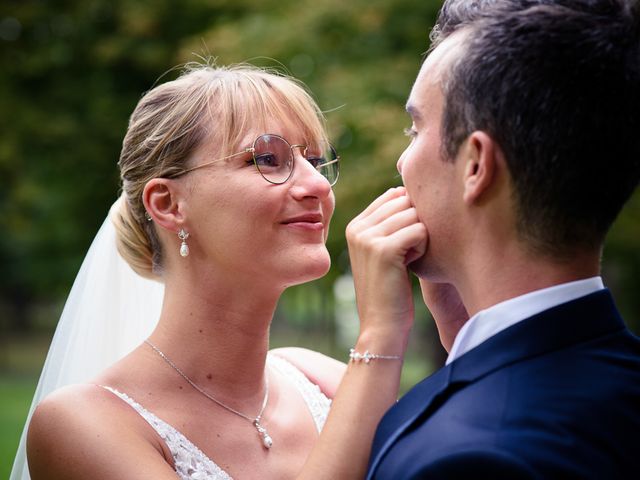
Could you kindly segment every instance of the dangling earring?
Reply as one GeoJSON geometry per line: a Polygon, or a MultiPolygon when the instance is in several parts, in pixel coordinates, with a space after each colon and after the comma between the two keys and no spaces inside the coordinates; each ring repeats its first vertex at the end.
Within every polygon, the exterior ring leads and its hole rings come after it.
{"type": "Polygon", "coordinates": [[[189,233],[187,232],[183,229],[181,229],[178,233],[178,237],[182,242],[180,248],[180,255],[183,257],[187,257],[189,254],[189,248],[185,240],[189,237],[189,233]]]}

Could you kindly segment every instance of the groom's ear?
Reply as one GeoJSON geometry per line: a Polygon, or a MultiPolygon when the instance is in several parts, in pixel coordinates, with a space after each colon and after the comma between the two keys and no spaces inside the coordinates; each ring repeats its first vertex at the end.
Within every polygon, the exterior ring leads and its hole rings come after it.
{"type": "Polygon", "coordinates": [[[183,207],[184,203],[182,200],[181,190],[175,181],[171,179],[159,178],[154,178],[147,182],[144,188],[142,197],[143,203],[148,214],[156,225],[172,232],[176,232],[180,230],[184,223],[183,207]]]}
{"type": "Polygon", "coordinates": [[[502,165],[506,165],[500,148],[493,138],[483,131],[474,131],[463,145],[462,158],[458,157],[457,161],[464,161],[464,176],[463,180],[464,184],[463,198],[466,204],[476,203],[487,197],[495,183],[497,172],[502,165]]]}

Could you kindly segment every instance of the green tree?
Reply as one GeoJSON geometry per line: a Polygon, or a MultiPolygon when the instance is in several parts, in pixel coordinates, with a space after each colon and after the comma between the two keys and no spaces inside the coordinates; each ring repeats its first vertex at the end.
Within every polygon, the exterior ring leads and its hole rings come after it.
{"type": "MultiPolygon", "coordinates": [[[[336,277],[349,269],[343,232],[347,223],[382,191],[401,182],[394,165],[407,142],[401,130],[409,124],[403,105],[428,45],[428,34],[441,2],[420,0],[219,0],[5,1],[0,23],[0,129],[0,176],[3,185],[0,191],[0,319],[11,319],[14,327],[27,326],[35,305],[55,303],[64,298],[92,237],[118,193],[116,162],[129,115],[142,93],[158,82],[175,77],[172,66],[212,55],[221,64],[246,61],[288,72],[307,83],[326,113],[331,134],[343,158],[341,179],[336,187],[337,207],[329,242],[335,268],[301,296],[318,297],[323,308],[310,317],[331,326],[332,285],[336,277]]],[[[640,201],[637,193],[616,224],[605,249],[604,276],[619,301],[628,321],[639,331],[640,296],[636,295],[640,281],[640,201]]],[[[311,316],[303,310],[302,318],[311,316]]]]}

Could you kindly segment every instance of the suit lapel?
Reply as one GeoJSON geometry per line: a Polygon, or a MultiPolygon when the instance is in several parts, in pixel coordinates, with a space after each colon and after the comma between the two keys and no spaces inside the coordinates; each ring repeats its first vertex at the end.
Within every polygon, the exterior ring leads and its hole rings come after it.
{"type": "Polygon", "coordinates": [[[405,395],[383,418],[378,428],[374,441],[367,479],[372,479],[381,460],[400,436],[421,416],[428,415],[430,408],[437,408],[450,392],[452,384],[456,384],[456,389],[481,378],[500,368],[524,359],[586,341],[611,332],[625,328],[608,290],[603,290],[573,301],[565,303],[522,321],[500,332],[421,382],[405,395]]]}
{"type": "Polygon", "coordinates": [[[377,466],[384,455],[389,448],[405,430],[409,426],[441,395],[446,391],[449,384],[451,370],[449,365],[439,370],[418,384],[400,399],[398,403],[385,414],[376,432],[369,466],[367,479],[371,478],[377,466]]]}

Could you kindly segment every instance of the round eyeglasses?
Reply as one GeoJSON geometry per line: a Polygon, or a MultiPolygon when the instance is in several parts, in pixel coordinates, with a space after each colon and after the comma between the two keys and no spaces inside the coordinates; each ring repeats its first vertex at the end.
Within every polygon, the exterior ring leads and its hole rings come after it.
{"type": "Polygon", "coordinates": [[[181,171],[178,176],[182,175],[194,170],[199,169],[225,159],[248,153],[252,153],[252,160],[258,171],[265,180],[273,184],[281,184],[286,182],[292,175],[294,168],[294,149],[301,149],[302,156],[320,173],[326,178],[331,186],[336,184],[339,174],[339,157],[334,147],[328,143],[324,151],[314,150],[307,145],[291,144],[281,136],[274,134],[264,134],[256,138],[252,146],[247,148],[240,152],[181,171]]]}

